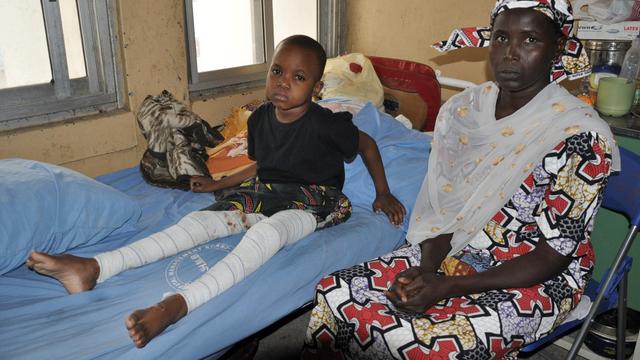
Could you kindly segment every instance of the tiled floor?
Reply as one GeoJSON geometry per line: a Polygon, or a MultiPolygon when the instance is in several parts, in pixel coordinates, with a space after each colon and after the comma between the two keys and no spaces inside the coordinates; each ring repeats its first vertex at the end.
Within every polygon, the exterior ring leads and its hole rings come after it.
{"type": "MultiPolygon", "coordinates": [[[[261,342],[257,353],[254,360],[289,360],[298,359],[309,319],[310,311],[308,311],[287,323],[264,338],[261,342]]],[[[524,359],[535,360],[552,360],[563,359],[566,355],[567,351],[558,346],[551,345],[524,359]]],[[[581,356],[577,359],[583,359],[581,356]]]]}

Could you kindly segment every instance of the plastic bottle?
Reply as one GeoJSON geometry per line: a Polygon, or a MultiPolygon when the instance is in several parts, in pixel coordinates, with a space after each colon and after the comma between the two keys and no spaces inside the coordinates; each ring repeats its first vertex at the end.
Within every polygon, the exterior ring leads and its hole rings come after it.
{"type": "Polygon", "coordinates": [[[619,76],[634,84],[636,88],[634,98],[631,108],[632,113],[637,116],[640,112],[640,84],[637,80],[640,70],[640,35],[634,39],[631,46],[625,55],[622,66],[621,71],[619,76]]]}
{"type": "Polygon", "coordinates": [[[626,52],[621,69],[620,75],[619,76],[635,83],[640,67],[640,36],[633,40],[631,48],[626,52]]]}

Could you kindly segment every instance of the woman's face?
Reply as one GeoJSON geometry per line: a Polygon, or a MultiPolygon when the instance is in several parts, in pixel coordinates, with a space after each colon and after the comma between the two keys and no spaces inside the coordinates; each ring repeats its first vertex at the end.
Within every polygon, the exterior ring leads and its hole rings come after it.
{"type": "Polygon", "coordinates": [[[553,60],[558,53],[561,41],[557,35],[553,23],[543,14],[531,9],[512,9],[503,12],[496,17],[492,30],[490,52],[490,61],[496,81],[501,89],[511,92],[532,91],[536,93],[546,86],[550,80],[550,71],[553,60]]]}

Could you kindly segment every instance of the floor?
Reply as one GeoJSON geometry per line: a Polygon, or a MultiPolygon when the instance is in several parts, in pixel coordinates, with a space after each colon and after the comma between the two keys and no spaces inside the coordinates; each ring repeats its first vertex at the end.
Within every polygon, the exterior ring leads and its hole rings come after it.
{"type": "MultiPolygon", "coordinates": [[[[310,311],[306,311],[285,324],[275,328],[261,340],[257,353],[253,360],[289,360],[298,359],[305,334],[310,315],[310,311]]],[[[567,351],[559,346],[551,345],[526,358],[530,360],[552,360],[563,359],[566,355],[567,351]]],[[[585,360],[581,356],[577,359],[585,360]]]]}

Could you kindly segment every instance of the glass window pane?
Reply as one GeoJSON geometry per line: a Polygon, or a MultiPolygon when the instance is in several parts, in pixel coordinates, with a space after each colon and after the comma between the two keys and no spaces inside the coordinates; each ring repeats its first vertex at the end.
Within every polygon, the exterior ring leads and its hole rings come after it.
{"type": "Polygon", "coordinates": [[[59,0],[66,54],[68,70],[70,79],[81,78],[86,76],[85,63],[80,25],[76,0],[59,0]]]}
{"type": "Polygon", "coordinates": [[[317,40],[317,0],[273,0],[273,7],[274,35],[274,47],[282,40],[290,35],[299,34],[303,34],[311,37],[317,40]]]}
{"type": "Polygon", "coordinates": [[[265,57],[263,49],[262,10],[254,7],[255,1],[251,0],[193,0],[193,8],[196,54],[198,71],[203,72],[249,65],[264,63],[265,57]]]}
{"type": "Polygon", "coordinates": [[[0,88],[7,88],[51,82],[52,76],[42,10],[40,0],[0,0],[0,70],[0,88]]]}

